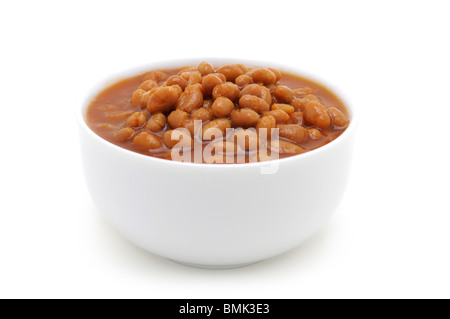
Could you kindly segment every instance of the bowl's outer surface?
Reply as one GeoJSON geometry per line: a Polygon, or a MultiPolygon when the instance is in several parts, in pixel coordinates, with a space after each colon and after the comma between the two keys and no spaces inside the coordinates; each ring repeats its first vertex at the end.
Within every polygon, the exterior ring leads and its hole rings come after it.
{"type": "MultiPolygon", "coordinates": [[[[352,121],[350,127],[336,140],[317,150],[278,161],[278,171],[274,174],[261,174],[261,168],[268,163],[224,165],[210,164],[189,164],[163,160],[146,156],[123,149],[102,139],[88,128],[84,119],[86,104],[79,114],[83,165],[89,191],[100,212],[127,238],[139,246],[151,252],[180,262],[211,267],[228,267],[256,262],[282,253],[295,247],[322,227],[337,208],[342,198],[349,175],[354,132],[354,113],[351,108],[352,121]]],[[[183,65],[186,61],[167,65],[183,65]]],[[[151,66],[140,71],[150,70],[151,66]]]]}

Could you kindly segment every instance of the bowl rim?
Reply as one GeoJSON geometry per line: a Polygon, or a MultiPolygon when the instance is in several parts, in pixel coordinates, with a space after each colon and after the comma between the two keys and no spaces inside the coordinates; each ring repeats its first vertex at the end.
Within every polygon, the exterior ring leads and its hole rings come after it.
{"type": "Polygon", "coordinates": [[[157,61],[143,65],[131,67],[126,70],[113,73],[97,83],[85,97],[81,107],[77,105],[76,116],[79,127],[83,130],[90,136],[107,147],[130,156],[149,161],[158,164],[175,165],[212,168],[210,167],[215,167],[223,169],[233,169],[247,167],[258,167],[270,165],[270,163],[277,162],[281,164],[299,160],[314,156],[336,146],[352,135],[358,124],[358,118],[357,113],[346,95],[342,94],[341,90],[318,77],[302,70],[295,66],[289,66],[269,61],[219,57],[204,57],[202,58],[174,59],[157,61]],[[272,161],[256,162],[252,163],[216,164],[184,162],[164,159],[142,154],[123,148],[104,139],[95,133],[86,123],[86,110],[93,98],[106,88],[111,85],[121,80],[141,74],[148,71],[166,68],[175,68],[190,65],[198,65],[201,61],[206,61],[218,65],[222,65],[234,63],[241,63],[245,65],[271,67],[296,75],[304,77],[318,83],[335,94],[345,104],[350,116],[350,121],[349,125],[342,134],[335,139],[325,145],[304,153],[272,161]]]}

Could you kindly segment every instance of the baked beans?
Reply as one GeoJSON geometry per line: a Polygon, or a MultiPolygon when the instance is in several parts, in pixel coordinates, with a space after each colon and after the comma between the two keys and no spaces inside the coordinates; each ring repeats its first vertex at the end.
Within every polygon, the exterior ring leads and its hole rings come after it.
{"type": "Polygon", "coordinates": [[[86,120],[91,129],[105,139],[126,149],[147,155],[172,160],[171,150],[179,146],[181,152],[190,151],[198,142],[205,150],[207,146],[214,152],[203,159],[203,163],[223,163],[224,156],[233,158],[243,153],[246,162],[256,159],[260,161],[271,160],[270,152],[279,154],[280,158],[301,154],[325,145],[338,137],[348,127],[350,120],[349,114],[344,104],[328,89],[310,80],[269,67],[254,67],[241,64],[232,64],[216,66],[208,62],[203,62],[196,66],[188,66],[176,69],[152,70],[144,74],[120,81],[101,92],[90,104],[87,110],[86,120]],[[269,153],[260,151],[265,142],[271,148],[269,153]],[[271,140],[271,136],[279,136],[279,139],[271,140]],[[278,135],[270,134],[277,129],[278,135]]]}

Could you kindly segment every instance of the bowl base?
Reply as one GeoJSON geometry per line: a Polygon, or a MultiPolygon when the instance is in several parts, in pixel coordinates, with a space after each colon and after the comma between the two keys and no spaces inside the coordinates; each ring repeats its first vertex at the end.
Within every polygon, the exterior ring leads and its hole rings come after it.
{"type": "Polygon", "coordinates": [[[169,259],[173,262],[186,266],[194,268],[207,269],[216,270],[227,269],[231,269],[244,267],[248,266],[253,265],[260,262],[261,261],[232,265],[211,265],[195,264],[183,262],[175,260],[169,259]]]}

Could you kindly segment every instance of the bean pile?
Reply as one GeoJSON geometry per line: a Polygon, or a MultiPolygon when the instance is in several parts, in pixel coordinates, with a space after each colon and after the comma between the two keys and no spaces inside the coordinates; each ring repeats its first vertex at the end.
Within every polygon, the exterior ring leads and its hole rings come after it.
{"type": "MultiPolygon", "coordinates": [[[[330,92],[314,82],[307,82],[307,86],[295,86],[296,82],[307,81],[271,68],[251,67],[240,64],[225,65],[216,68],[211,63],[203,62],[195,67],[185,67],[175,70],[156,70],[137,77],[122,81],[107,89],[93,100],[87,111],[87,124],[99,135],[120,146],[148,155],[171,159],[171,149],[177,145],[185,150],[194,145],[195,131],[194,121],[202,121],[200,136],[203,147],[214,141],[214,152],[223,154],[245,152],[247,162],[256,156],[259,162],[270,158],[259,156],[258,150],[249,147],[253,139],[258,145],[263,132],[270,145],[271,129],[279,129],[279,139],[275,148],[281,158],[303,153],[326,144],[341,134],[349,124],[349,116],[341,101],[330,92]],[[244,142],[239,139],[239,135],[245,135],[244,142]],[[176,129],[178,134],[172,134],[176,129]]],[[[204,162],[211,162],[206,158],[204,162]]]]}

